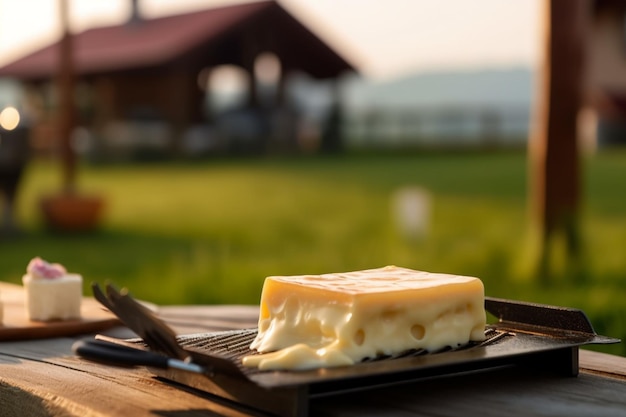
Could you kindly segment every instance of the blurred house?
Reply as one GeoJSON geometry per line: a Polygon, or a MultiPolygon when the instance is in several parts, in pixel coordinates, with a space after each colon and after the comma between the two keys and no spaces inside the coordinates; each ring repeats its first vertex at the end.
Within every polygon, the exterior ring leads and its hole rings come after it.
{"type": "MultiPolygon", "coordinates": [[[[134,11],[128,21],[122,25],[90,29],[71,36],[78,129],[74,138],[78,150],[127,158],[132,151],[148,154],[165,150],[170,153],[226,151],[230,150],[263,151],[270,147],[297,148],[297,110],[289,101],[287,91],[290,77],[300,73],[313,80],[332,80],[355,70],[353,66],[274,0],[253,2],[152,19],[141,18],[136,1],[132,1],[134,11]],[[211,81],[214,69],[236,66],[243,75],[245,86],[244,97],[235,97],[237,106],[219,106],[230,97],[211,97],[211,81]],[[263,71],[275,74],[272,80],[263,79],[263,71]]],[[[54,83],[59,66],[61,45],[57,42],[0,68],[0,77],[11,77],[21,80],[40,100],[43,115],[35,132],[35,146],[47,150],[56,143],[54,117],[56,101],[54,83]]]]}
{"type": "Polygon", "coordinates": [[[586,100],[588,107],[593,111],[597,125],[597,140],[599,145],[626,144],[626,1],[620,0],[594,0],[589,23],[586,63],[586,78],[585,82],[586,100]]]}

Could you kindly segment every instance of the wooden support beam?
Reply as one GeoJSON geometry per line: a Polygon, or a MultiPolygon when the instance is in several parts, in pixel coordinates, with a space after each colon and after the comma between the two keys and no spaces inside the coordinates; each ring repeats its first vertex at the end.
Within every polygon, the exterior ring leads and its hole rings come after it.
{"type": "Polygon", "coordinates": [[[543,59],[536,108],[535,129],[530,139],[531,181],[531,204],[536,224],[539,228],[539,273],[546,278],[550,275],[550,258],[556,235],[564,238],[569,262],[578,257],[580,249],[578,222],[580,199],[580,174],[577,138],[577,117],[582,105],[583,86],[585,21],[589,12],[588,0],[545,0],[544,5],[544,19],[543,59]]]}

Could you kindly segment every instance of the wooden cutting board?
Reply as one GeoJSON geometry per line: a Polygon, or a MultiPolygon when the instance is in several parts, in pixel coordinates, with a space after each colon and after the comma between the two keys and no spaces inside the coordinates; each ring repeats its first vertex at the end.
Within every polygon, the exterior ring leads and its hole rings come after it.
{"type": "Polygon", "coordinates": [[[25,292],[22,286],[8,283],[0,282],[0,300],[3,311],[3,318],[0,324],[0,341],[34,339],[69,336],[82,334],[95,333],[120,324],[117,317],[104,308],[98,301],[90,297],[83,298],[81,306],[81,319],[71,320],[61,320],[46,322],[29,321],[25,304],[25,292]]]}

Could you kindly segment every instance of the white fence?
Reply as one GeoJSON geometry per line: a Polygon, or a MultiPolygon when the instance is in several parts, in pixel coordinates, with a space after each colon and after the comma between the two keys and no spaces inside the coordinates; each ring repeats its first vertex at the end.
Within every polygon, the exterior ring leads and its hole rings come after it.
{"type": "Polygon", "coordinates": [[[373,109],[361,111],[353,111],[344,115],[343,124],[344,133],[349,145],[358,148],[377,147],[442,146],[518,146],[526,143],[530,127],[530,109],[522,106],[516,107],[512,106],[504,107],[458,106],[454,107],[397,109],[373,109]]]}

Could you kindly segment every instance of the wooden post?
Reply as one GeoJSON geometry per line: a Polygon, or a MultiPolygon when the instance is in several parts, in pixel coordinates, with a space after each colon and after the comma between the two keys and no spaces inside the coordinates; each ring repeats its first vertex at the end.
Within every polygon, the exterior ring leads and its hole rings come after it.
{"type": "Polygon", "coordinates": [[[577,116],[582,104],[585,19],[589,9],[587,0],[546,0],[544,6],[545,27],[543,46],[543,66],[541,70],[541,81],[537,99],[537,115],[535,129],[530,140],[531,180],[531,195],[532,209],[539,231],[539,272],[546,280],[551,273],[550,258],[556,235],[564,238],[568,263],[576,261],[580,251],[578,224],[580,193],[580,175],[577,139],[577,116]]]}
{"type": "Polygon", "coordinates": [[[69,31],[69,7],[68,0],[60,0],[60,18],[63,32],[59,47],[58,89],[59,97],[58,116],[59,129],[58,133],[61,141],[61,148],[63,180],[63,187],[65,192],[72,193],[74,192],[76,177],[76,156],[72,144],[71,137],[75,121],[74,90],[74,73],[72,51],[72,42],[71,35],[69,31]]]}

